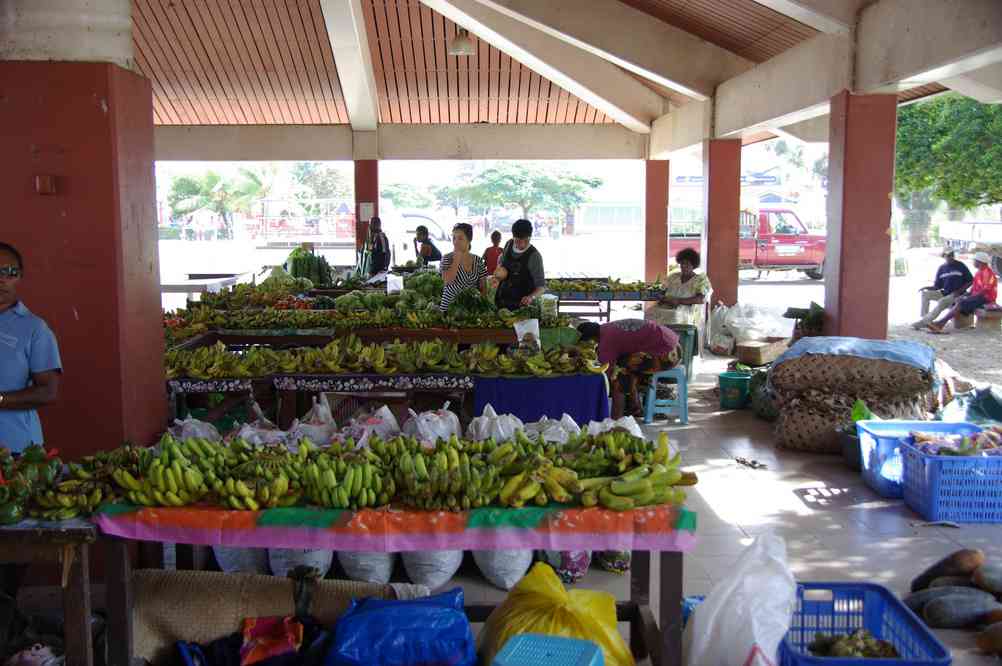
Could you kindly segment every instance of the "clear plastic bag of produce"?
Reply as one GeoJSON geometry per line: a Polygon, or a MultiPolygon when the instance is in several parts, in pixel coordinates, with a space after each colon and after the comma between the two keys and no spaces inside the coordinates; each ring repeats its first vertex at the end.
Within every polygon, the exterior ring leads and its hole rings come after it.
{"type": "Polygon", "coordinates": [[[329,572],[333,559],[333,552],[328,550],[292,549],[280,549],[274,548],[267,550],[269,568],[274,576],[286,577],[290,571],[300,566],[308,566],[318,570],[321,578],[329,572]]]}
{"type": "Polygon", "coordinates": [[[388,583],[392,575],[395,561],[396,553],[373,552],[339,552],[337,556],[341,566],[351,580],[381,584],[388,583]]]}
{"type": "Polygon", "coordinates": [[[691,617],[686,627],[683,640],[685,663],[689,666],[732,666],[737,663],[752,666],[771,666],[776,663],[779,644],[789,629],[796,602],[796,582],[788,565],[785,542],[779,537],[770,533],[759,537],[747,548],[725,578],[716,584],[691,617]]]}
{"type": "Polygon", "coordinates": [[[273,445],[284,444],[288,434],[265,417],[257,402],[252,402],[252,412],[256,417],[255,421],[242,425],[235,433],[234,437],[246,440],[249,444],[264,445],[273,445]]]}
{"type": "Polygon", "coordinates": [[[210,423],[198,420],[190,416],[182,420],[175,419],[174,425],[170,430],[172,435],[177,439],[199,438],[214,441],[218,441],[222,438],[215,426],[210,423]]]}
{"type": "Polygon", "coordinates": [[[527,347],[531,346],[537,349],[541,349],[541,342],[539,322],[537,319],[528,319],[516,322],[515,321],[514,328],[519,345],[519,347],[527,347]]]}
{"type": "Polygon", "coordinates": [[[774,307],[745,304],[732,306],[726,313],[725,322],[726,329],[738,344],[745,342],[770,338],[786,338],[792,336],[795,321],[783,317],[785,307],[774,307]]]}
{"type": "Polygon", "coordinates": [[[327,398],[325,393],[321,393],[319,398],[313,397],[313,405],[302,420],[294,420],[288,435],[288,440],[292,448],[296,448],[296,444],[302,439],[307,439],[316,444],[322,446],[327,445],[337,431],[337,425],[335,421],[327,398]]]}
{"type": "Polygon", "coordinates": [[[560,420],[555,420],[549,419],[545,416],[536,423],[526,426],[526,434],[532,438],[542,436],[544,441],[564,444],[571,438],[580,434],[581,429],[571,416],[567,414],[563,414],[560,420]]]}
{"type": "Polygon", "coordinates": [[[471,627],[464,611],[464,597],[461,587],[438,595],[405,601],[371,599],[353,600],[349,608],[336,625],[332,651],[324,662],[336,666],[370,666],[374,664],[392,664],[396,666],[474,666],[478,661],[471,627]]]}
{"type": "Polygon", "coordinates": [[[498,415],[490,404],[486,404],[482,416],[473,418],[467,430],[467,438],[476,441],[482,441],[492,438],[497,442],[504,442],[513,439],[517,430],[524,430],[525,426],[519,418],[510,414],[498,415]]]}
{"type": "Polygon", "coordinates": [[[387,294],[400,293],[404,288],[404,280],[403,276],[392,274],[387,274],[387,294]]]}
{"type": "Polygon", "coordinates": [[[726,325],[729,308],[721,303],[715,306],[711,312],[710,321],[710,329],[706,346],[716,354],[723,355],[729,355],[734,351],[735,341],[733,335],[729,332],[726,325]]]}
{"type": "Polygon", "coordinates": [[[410,417],[405,423],[402,430],[405,435],[416,438],[425,445],[432,445],[439,439],[447,441],[454,435],[458,437],[462,435],[462,431],[458,416],[449,410],[450,403],[446,402],[442,409],[424,412],[419,414],[409,409],[410,417]]]}
{"type": "Polygon", "coordinates": [[[483,663],[489,664],[512,636],[527,633],[534,633],[568,637],[592,641],[602,649],[606,666],[632,666],[635,662],[617,627],[615,598],[608,593],[589,590],[566,590],[550,566],[537,562],[523,579],[513,588],[506,598],[490,615],[480,635],[480,651],[483,663]]]}
{"type": "Polygon", "coordinates": [[[643,432],[636,420],[631,416],[626,416],[616,420],[608,418],[600,422],[594,421],[590,422],[587,427],[587,434],[593,436],[618,428],[625,430],[635,437],[644,438],[643,432]]]}
{"type": "Polygon", "coordinates": [[[506,551],[473,551],[474,561],[481,572],[490,583],[503,590],[510,590],[517,582],[523,578],[533,561],[533,550],[508,550],[506,551]]]}
{"type": "Polygon", "coordinates": [[[463,556],[463,550],[443,550],[439,551],[418,551],[401,553],[402,560],[409,579],[415,584],[425,586],[432,590],[438,589],[450,581],[458,570],[462,562],[463,556]]]}
{"type": "Polygon", "coordinates": [[[344,434],[354,439],[358,447],[366,446],[370,437],[375,435],[384,440],[390,439],[396,436],[401,432],[398,422],[390,409],[384,405],[370,415],[353,419],[344,434]]]}

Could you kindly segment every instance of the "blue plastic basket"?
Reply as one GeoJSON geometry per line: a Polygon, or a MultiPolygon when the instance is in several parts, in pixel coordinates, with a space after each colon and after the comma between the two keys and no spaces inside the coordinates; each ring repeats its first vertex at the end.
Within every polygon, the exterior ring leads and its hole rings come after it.
{"type": "Polygon", "coordinates": [[[528,633],[514,636],[507,641],[502,649],[494,658],[491,666],[604,666],[604,654],[594,642],[555,636],[528,633]]]}
{"type": "Polygon", "coordinates": [[[927,455],[906,441],[902,446],[904,465],[904,500],[909,507],[929,521],[946,521],[972,523],[1002,523],[1002,457],[979,457],[935,456],[927,455]]]}
{"type": "Polygon", "coordinates": [[[780,666],[814,665],[821,666],[865,666],[871,664],[894,664],[898,666],[947,666],[953,662],[950,654],[919,618],[913,613],[885,587],[874,584],[850,583],[799,583],[797,594],[798,598],[790,629],[779,648],[780,666]],[[860,628],[868,630],[874,637],[891,642],[902,658],[893,660],[816,657],[809,652],[808,647],[817,633],[838,634],[849,634],[860,628]]]}
{"type": "Polygon", "coordinates": [[[948,423],[936,421],[868,420],[857,422],[857,427],[862,467],[861,473],[866,484],[884,498],[902,498],[904,493],[903,480],[903,464],[900,448],[902,439],[906,438],[914,431],[948,434],[973,434],[981,431],[981,427],[966,423],[948,423]]]}

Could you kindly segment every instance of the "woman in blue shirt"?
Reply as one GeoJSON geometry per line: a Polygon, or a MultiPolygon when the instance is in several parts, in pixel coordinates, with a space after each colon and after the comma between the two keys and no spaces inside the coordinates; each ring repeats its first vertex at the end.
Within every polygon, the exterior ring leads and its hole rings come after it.
{"type": "Polygon", "coordinates": [[[30,312],[26,306],[18,300],[17,288],[24,273],[23,259],[14,247],[0,242],[0,445],[18,454],[31,444],[44,442],[37,409],[51,403],[56,399],[61,371],[61,363],[55,337],[44,321],[30,312]]]}

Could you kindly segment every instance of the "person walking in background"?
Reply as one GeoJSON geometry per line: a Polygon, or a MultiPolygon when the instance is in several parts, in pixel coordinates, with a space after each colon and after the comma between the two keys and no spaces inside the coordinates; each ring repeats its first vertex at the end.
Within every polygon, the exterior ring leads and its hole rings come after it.
{"type": "Polygon", "coordinates": [[[974,279],[966,264],[956,259],[954,250],[946,249],[943,253],[944,263],[938,268],[933,287],[924,287],[920,290],[922,302],[921,307],[921,319],[911,325],[916,331],[928,326],[938,318],[942,313],[951,308],[954,304],[972,284],[974,279]],[[934,300],[937,306],[930,313],[930,306],[934,300]]]}
{"type": "Polygon", "coordinates": [[[381,229],[381,220],[377,215],[371,218],[369,225],[370,239],[370,275],[375,275],[385,271],[389,268],[391,259],[390,254],[390,247],[388,239],[386,235],[381,229]]]}
{"type": "Polygon", "coordinates": [[[493,275],[497,268],[499,260],[503,251],[500,245],[502,238],[501,232],[495,230],[490,235],[492,246],[486,249],[484,253],[483,258],[488,275],[493,275]]]}
{"type": "Polygon", "coordinates": [[[989,304],[995,304],[997,297],[998,279],[991,267],[991,258],[986,252],[977,252],[974,261],[977,272],[974,277],[969,293],[959,298],[944,317],[939,320],[929,324],[929,331],[936,333],[944,333],[944,326],[959,314],[970,316],[977,310],[989,304]]]}
{"type": "Polygon", "coordinates": [[[455,225],[452,233],[453,237],[454,251],[445,255],[442,260],[441,271],[444,283],[440,309],[445,312],[459,294],[468,289],[475,288],[486,296],[486,289],[487,272],[482,258],[471,253],[470,248],[473,235],[473,227],[469,224],[462,223],[455,225]]]}

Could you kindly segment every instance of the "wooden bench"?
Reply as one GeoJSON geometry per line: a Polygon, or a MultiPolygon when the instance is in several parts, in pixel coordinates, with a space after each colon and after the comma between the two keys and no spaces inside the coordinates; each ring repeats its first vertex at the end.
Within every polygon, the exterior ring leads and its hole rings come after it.
{"type": "Polygon", "coordinates": [[[985,329],[995,331],[999,331],[1002,326],[999,325],[1002,320],[1002,309],[986,309],[982,308],[975,311],[977,319],[976,327],[979,329],[985,329]]]}

